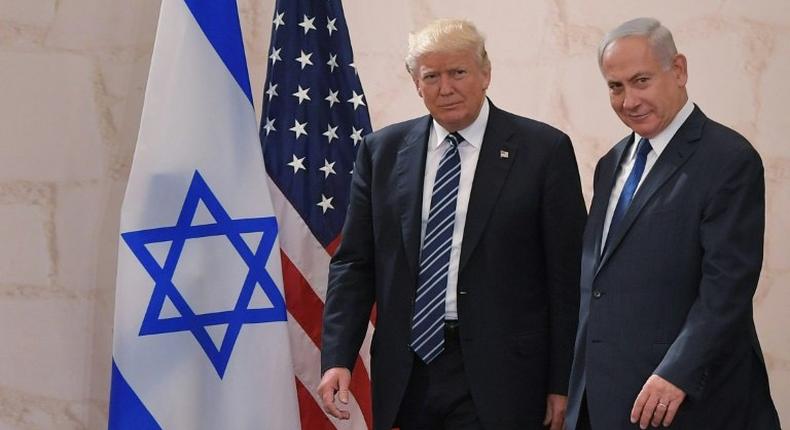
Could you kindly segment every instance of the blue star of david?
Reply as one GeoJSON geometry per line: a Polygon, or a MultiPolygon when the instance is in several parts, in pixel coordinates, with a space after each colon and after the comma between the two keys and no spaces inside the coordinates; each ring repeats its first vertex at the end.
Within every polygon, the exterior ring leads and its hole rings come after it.
{"type": "Polygon", "coordinates": [[[155,285],[139,332],[140,336],[190,331],[206,354],[219,376],[223,377],[242,326],[248,324],[286,321],[287,315],[284,298],[265,268],[277,234],[277,225],[274,217],[231,219],[200,174],[196,171],[193,177],[176,224],[172,226],[121,233],[122,238],[154,281],[155,285]],[[196,314],[173,283],[173,276],[187,239],[198,239],[213,236],[225,236],[249,269],[240,290],[239,296],[232,310],[196,314]],[[163,265],[157,262],[145,245],[163,242],[172,242],[163,265]],[[212,224],[191,225],[201,200],[216,222],[212,224]],[[259,286],[267,296],[273,307],[250,309],[251,297],[259,286]],[[219,348],[212,341],[205,327],[227,323],[227,330],[219,348]],[[253,251],[242,238],[241,234],[254,232],[263,233],[257,249],[253,251]],[[181,316],[163,318],[159,317],[166,299],[170,300],[181,316]]]}

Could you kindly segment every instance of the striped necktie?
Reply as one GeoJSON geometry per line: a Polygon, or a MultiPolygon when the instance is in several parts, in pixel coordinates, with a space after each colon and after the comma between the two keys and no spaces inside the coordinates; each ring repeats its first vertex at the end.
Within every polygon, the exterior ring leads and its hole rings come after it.
{"type": "Polygon", "coordinates": [[[455,220],[457,197],[461,170],[458,146],[464,139],[457,133],[450,133],[445,140],[449,144],[440,161],[433,187],[429,215],[421,252],[411,335],[411,347],[425,363],[429,363],[444,350],[444,329],[445,301],[450,257],[455,220]]]}

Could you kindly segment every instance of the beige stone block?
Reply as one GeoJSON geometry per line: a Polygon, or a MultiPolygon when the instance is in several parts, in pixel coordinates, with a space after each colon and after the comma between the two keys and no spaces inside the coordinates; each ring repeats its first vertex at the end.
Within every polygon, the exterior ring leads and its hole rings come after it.
{"type": "Polygon", "coordinates": [[[555,2],[562,12],[561,16],[566,17],[567,22],[576,25],[585,25],[591,23],[600,29],[600,36],[627,20],[640,17],[653,17],[659,20],[673,32],[686,23],[695,21],[708,14],[718,15],[720,2],[716,0],[703,0],[692,2],[681,0],[667,0],[660,2],[636,2],[628,0],[610,0],[605,3],[580,0],[571,0],[569,1],[555,2]]]}
{"type": "Polygon", "coordinates": [[[7,25],[13,24],[19,26],[44,26],[50,23],[55,14],[56,4],[56,0],[42,0],[30,1],[8,0],[2,0],[0,3],[0,23],[7,25]]]}
{"type": "Polygon", "coordinates": [[[3,245],[0,249],[0,285],[24,285],[45,286],[50,283],[50,274],[53,268],[52,251],[50,247],[52,231],[49,216],[47,209],[37,205],[21,203],[4,204],[0,201],[0,241],[3,245]]]}
{"type": "MultiPolygon", "coordinates": [[[[761,344],[766,362],[773,399],[780,415],[781,422],[786,423],[790,416],[790,339],[787,335],[786,307],[790,300],[790,295],[785,287],[790,280],[790,276],[786,275],[778,277],[771,283],[773,287],[765,298],[757,307],[755,311],[755,319],[761,344]]],[[[760,289],[764,288],[761,283],[760,289]]]]}
{"type": "Polygon", "coordinates": [[[129,55],[136,51],[138,44],[150,47],[156,33],[149,28],[157,22],[161,0],[148,0],[136,1],[132,7],[131,3],[97,0],[59,0],[57,12],[46,39],[46,46],[84,51],[98,51],[117,56],[129,55]]]}
{"type": "MultiPolygon", "coordinates": [[[[409,1],[400,3],[390,2],[359,2],[352,7],[344,3],[345,16],[349,29],[351,40],[356,56],[364,52],[371,53],[382,53],[389,52],[402,59],[406,53],[408,33],[415,30],[426,23],[433,17],[439,17],[429,7],[419,3],[430,3],[409,1]],[[377,19],[372,17],[382,17],[377,19]]],[[[390,76],[400,71],[392,70],[390,76]]]]}
{"type": "Polygon", "coordinates": [[[727,31],[715,33],[697,33],[685,35],[687,39],[679,49],[688,57],[689,80],[687,86],[690,98],[703,110],[707,116],[736,130],[748,137],[753,137],[755,132],[755,105],[757,96],[754,85],[754,79],[744,65],[749,65],[753,58],[744,34],[733,28],[727,31]]]}
{"type": "Polygon", "coordinates": [[[790,182],[790,165],[786,164],[790,157],[790,145],[788,145],[788,136],[790,136],[790,122],[787,111],[787,106],[790,99],[790,86],[786,82],[787,76],[790,76],[790,29],[785,29],[772,36],[770,42],[770,56],[765,59],[764,66],[757,70],[757,77],[758,91],[755,109],[758,113],[756,122],[758,130],[757,138],[754,143],[764,157],[776,157],[786,160],[783,165],[785,178],[790,182]]]}
{"type": "Polygon", "coordinates": [[[34,181],[55,181],[65,179],[84,179],[101,177],[103,173],[104,154],[94,90],[94,70],[89,60],[81,56],[69,54],[33,54],[0,52],[0,91],[4,101],[0,110],[0,181],[23,179],[34,181]]]}
{"type": "Polygon", "coordinates": [[[46,292],[34,297],[0,297],[0,336],[5,342],[0,354],[0,429],[91,429],[106,427],[111,353],[111,331],[113,302],[111,294],[98,294],[94,297],[74,298],[55,293],[46,292]]]}
{"type": "Polygon", "coordinates": [[[42,295],[38,297],[0,297],[0,335],[5,345],[0,351],[0,381],[2,381],[3,393],[19,396],[32,394],[37,398],[67,402],[88,398],[90,382],[95,369],[108,367],[94,360],[109,362],[110,357],[95,357],[91,334],[94,330],[94,301],[42,295]]]}
{"type": "Polygon", "coordinates": [[[100,111],[99,118],[102,135],[106,148],[106,164],[105,173],[107,177],[113,180],[127,179],[135,144],[137,140],[140,121],[140,113],[143,106],[145,89],[150,63],[150,56],[142,56],[131,62],[103,59],[97,60],[98,70],[95,84],[97,105],[100,111]]]}
{"type": "Polygon", "coordinates": [[[763,0],[756,2],[746,2],[738,1],[721,3],[720,13],[728,16],[737,17],[742,20],[756,23],[762,26],[770,26],[776,29],[787,26],[788,16],[787,2],[770,0],[763,0]]]}
{"type": "Polygon", "coordinates": [[[790,159],[781,159],[777,157],[764,159],[766,180],[766,224],[764,270],[773,273],[786,273],[790,278],[790,249],[787,244],[787,212],[790,207],[790,159]]]}
{"type": "Polygon", "coordinates": [[[57,191],[58,201],[55,217],[57,261],[56,284],[62,288],[85,293],[97,288],[97,274],[101,251],[114,254],[118,251],[110,246],[111,240],[101,241],[103,232],[109,240],[111,236],[109,230],[113,228],[117,232],[120,215],[120,207],[109,194],[112,188],[108,182],[97,182],[82,184],[75,184],[59,186],[57,191]]]}
{"type": "Polygon", "coordinates": [[[105,413],[104,419],[98,419],[92,418],[100,413],[95,403],[80,401],[68,401],[51,399],[20,391],[2,390],[0,394],[0,402],[2,406],[0,410],[0,428],[10,430],[35,430],[44,429],[73,430],[96,429],[106,427],[107,418],[105,413]],[[82,419],[87,416],[87,421],[82,419]]]}
{"type": "Polygon", "coordinates": [[[392,54],[377,52],[360,52],[355,54],[355,62],[358,66],[361,81],[374,130],[414,117],[425,115],[427,111],[421,99],[418,95],[411,79],[403,64],[403,58],[392,54]],[[375,76],[387,76],[387,79],[376,79],[375,76]]]}
{"type": "Polygon", "coordinates": [[[256,118],[260,120],[261,105],[267,68],[269,46],[271,34],[273,13],[275,2],[264,2],[249,0],[239,0],[238,5],[247,61],[254,104],[256,111],[256,118]]]}
{"type": "Polygon", "coordinates": [[[783,368],[774,370],[769,376],[772,396],[780,418],[780,423],[786,426],[789,421],[790,423],[790,364],[785,363],[783,368]]]}

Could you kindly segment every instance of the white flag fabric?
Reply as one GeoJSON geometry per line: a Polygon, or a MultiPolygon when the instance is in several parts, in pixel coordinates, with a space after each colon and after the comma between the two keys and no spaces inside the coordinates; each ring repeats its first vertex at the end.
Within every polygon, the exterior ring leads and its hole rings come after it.
{"type": "Polygon", "coordinates": [[[299,415],[283,291],[278,232],[269,195],[252,100],[237,7],[234,0],[163,0],[138,139],[122,210],[117,277],[109,429],[300,429],[299,415]]]}

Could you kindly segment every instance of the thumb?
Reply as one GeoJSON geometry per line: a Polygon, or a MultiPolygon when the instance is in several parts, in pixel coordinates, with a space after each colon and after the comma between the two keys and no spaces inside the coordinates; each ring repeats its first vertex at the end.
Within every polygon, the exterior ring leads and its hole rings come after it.
{"type": "Polygon", "coordinates": [[[548,426],[551,422],[552,416],[552,407],[551,402],[547,402],[545,417],[543,423],[544,426],[548,426]]]}
{"type": "Polygon", "coordinates": [[[338,383],[339,387],[338,388],[338,398],[343,404],[347,404],[349,400],[349,388],[350,382],[351,376],[350,378],[350,373],[343,373],[339,378],[338,383]]]}

